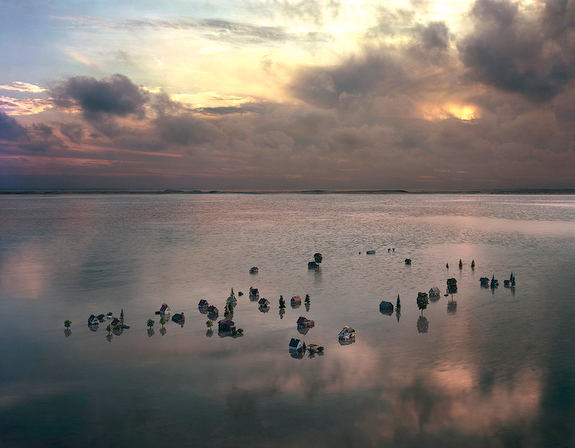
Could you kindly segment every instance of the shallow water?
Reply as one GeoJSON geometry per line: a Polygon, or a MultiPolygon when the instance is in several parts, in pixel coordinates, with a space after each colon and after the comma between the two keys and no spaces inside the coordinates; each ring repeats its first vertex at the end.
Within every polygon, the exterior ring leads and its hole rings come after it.
{"type": "Polygon", "coordinates": [[[0,304],[3,320],[0,345],[0,447],[57,446],[129,447],[133,446],[400,447],[415,446],[464,447],[575,447],[575,344],[572,331],[575,318],[575,196],[469,195],[384,195],[221,194],[215,195],[110,195],[0,196],[0,304]],[[231,287],[246,294],[238,299],[232,320],[244,331],[242,338],[218,337],[217,322],[212,337],[207,337],[206,317],[196,306],[201,298],[220,308],[220,320],[231,287]],[[130,328],[107,339],[106,322],[93,332],[87,325],[88,315],[112,312],[118,317],[122,308],[130,328]],[[443,294],[447,278],[457,278],[458,293],[429,304],[422,317],[416,303],[417,293],[438,285],[443,294]],[[292,359],[287,346],[293,336],[325,347],[325,355],[292,359]],[[185,325],[167,322],[164,335],[155,312],[166,301],[174,312],[185,311],[185,325]],[[272,305],[265,314],[246,295],[253,284],[272,305]],[[344,324],[357,329],[357,342],[343,347],[336,336],[344,324]],[[394,302],[401,296],[401,317],[380,314],[381,300],[394,302]],[[317,323],[305,336],[297,331],[295,322],[301,314],[317,323]],[[291,309],[289,298],[310,294],[311,308],[291,309]],[[501,285],[496,289],[480,288],[479,277],[496,277],[501,285]],[[316,251],[325,257],[318,271],[306,269],[316,251]],[[515,289],[502,287],[512,271],[518,281],[515,289]],[[289,302],[282,317],[277,306],[280,294],[289,302]],[[71,334],[64,334],[63,320],[72,319],[71,334]],[[146,320],[155,319],[154,334],[147,333],[146,320]],[[456,310],[448,313],[448,301],[456,301],[456,310]],[[247,273],[251,265],[260,267],[257,275],[247,273]]]}

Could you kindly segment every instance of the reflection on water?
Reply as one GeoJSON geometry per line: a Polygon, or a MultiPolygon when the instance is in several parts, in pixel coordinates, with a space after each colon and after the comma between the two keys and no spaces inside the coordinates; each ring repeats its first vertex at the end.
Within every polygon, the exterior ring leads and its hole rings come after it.
{"type": "Polygon", "coordinates": [[[573,259],[575,235],[575,198],[569,196],[357,195],[46,196],[0,197],[0,304],[3,314],[0,418],[0,445],[12,447],[43,446],[332,446],[575,447],[575,344],[572,334],[575,311],[573,259]],[[84,324],[95,310],[122,310],[118,321],[97,316],[102,329],[84,324]],[[162,321],[153,312],[165,301],[179,312],[162,321]],[[306,350],[285,355],[291,337],[306,341],[306,350]],[[305,317],[317,322],[313,329],[293,325],[306,309],[305,317]],[[337,335],[344,325],[356,330],[357,338],[342,340],[337,335]],[[321,268],[308,270],[307,263],[321,251],[321,268]],[[382,301],[396,304],[390,312],[376,312],[382,301]],[[254,285],[258,294],[233,295],[254,285]],[[65,319],[79,324],[60,332],[65,319]],[[262,310],[258,302],[265,297],[274,297],[262,310]],[[276,297],[293,298],[282,307],[276,297]],[[248,273],[258,265],[258,275],[248,273]]]}

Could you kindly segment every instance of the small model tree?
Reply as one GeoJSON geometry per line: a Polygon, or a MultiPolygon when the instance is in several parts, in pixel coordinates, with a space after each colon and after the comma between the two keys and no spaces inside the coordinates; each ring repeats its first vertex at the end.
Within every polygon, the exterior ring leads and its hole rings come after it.
{"type": "Polygon", "coordinates": [[[420,292],[418,293],[417,302],[418,307],[421,311],[421,312],[423,316],[423,311],[428,307],[429,301],[428,294],[424,292],[420,292]]]}
{"type": "Polygon", "coordinates": [[[206,323],[206,326],[209,328],[213,327],[214,323],[212,320],[208,320],[206,323]]]}
{"type": "Polygon", "coordinates": [[[459,262],[459,269],[461,270],[463,266],[462,259],[460,259],[459,262]]]}
{"type": "Polygon", "coordinates": [[[453,299],[453,294],[457,293],[457,282],[455,278],[449,278],[447,281],[447,290],[451,295],[451,300],[449,300],[447,305],[449,314],[450,313],[454,313],[455,312],[457,307],[457,303],[453,299]]]}
{"type": "Polygon", "coordinates": [[[323,259],[323,257],[321,253],[315,253],[314,256],[314,260],[318,265],[322,263],[323,259]]]}
{"type": "Polygon", "coordinates": [[[282,294],[281,296],[280,294],[279,304],[279,308],[281,309],[285,309],[286,307],[285,301],[282,294]]]}
{"type": "Polygon", "coordinates": [[[70,328],[72,323],[70,319],[69,321],[68,319],[64,321],[65,330],[64,331],[65,337],[68,338],[72,333],[70,328]]]}
{"type": "Polygon", "coordinates": [[[147,321],[147,325],[151,330],[152,328],[153,327],[155,323],[153,319],[148,319],[147,321]]]}
{"type": "Polygon", "coordinates": [[[452,294],[457,293],[457,280],[454,278],[451,278],[447,279],[447,287],[448,293],[452,294]]]}
{"type": "Polygon", "coordinates": [[[471,265],[471,269],[474,269],[475,267],[475,262],[476,261],[472,260],[471,265]]]}
{"type": "Polygon", "coordinates": [[[163,315],[160,319],[160,321],[159,321],[162,326],[163,328],[164,326],[167,322],[166,318],[163,315]]]}

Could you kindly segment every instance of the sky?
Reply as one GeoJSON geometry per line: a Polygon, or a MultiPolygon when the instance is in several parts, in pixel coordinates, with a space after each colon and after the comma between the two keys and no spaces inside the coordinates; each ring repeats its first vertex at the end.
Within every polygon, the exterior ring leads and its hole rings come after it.
{"type": "Polygon", "coordinates": [[[575,188],[575,0],[526,1],[486,0],[407,1],[301,0],[174,0],[168,3],[148,0],[0,0],[0,189],[76,188],[193,189],[441,189],[575,188]]]}

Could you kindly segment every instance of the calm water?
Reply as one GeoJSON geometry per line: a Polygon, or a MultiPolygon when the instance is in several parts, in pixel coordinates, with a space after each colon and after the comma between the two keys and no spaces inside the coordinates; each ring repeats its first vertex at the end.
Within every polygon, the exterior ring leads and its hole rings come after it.
{"type": "Polygon", "coordinates": [[[575,196],[391,195],[210,195],[0,196],[0,447],[156,447],[160,446],[235,447],[575,447],[575,196]],[[246,294],[238,299],[233,318],[244,337],[218,337],[217,326],[211,338],[197,304],[203,298],[220,309],[220,320],[231,287],[246,294]],[[416,303],[417,293],[438,285],[443,294],[447,278],[457,278],[456,310],[448,312],[449,296],[430,303],[422,317],[416,303]],[[87,325],[88,315],[112,312],[118,318],[122,309],[130,329],[107,338],[106,322],[93,332],[87,325]],[[325,355],[295,359],[287,351],[292,336],[325,346],[325,355]],[[176,312],[185,312],[185,325],[167,322],[164,333],[155,313],[164,301],[176,312]],[[394,301],[401,296],[401,318],[379,313],[380,300],[394,301]],[[344,324],[356,328],[357,342],[342,347],[336,337],[344,324]],[[272,303],[266,314],[246,296],[251,285],[272,303]],[[299,315],[314,319],[317,326],[302,336],[295,326],[299,315]],[[310,294],[311,308],[292,309],[288,298],[310,294]],[[495,290],[480,288],[479,278],[496,276],[501,285],[495,290]],[[306,269],[315,252],[324,254],[320,271],[306,269]],[[279,315],[278,301],[280,294],[289,301],[284,316],[279,315]],[[518,281],[515,289],[502,287],[512,271],[518,281]],[[155,319],[154,334],[147,333],[146,320],[155,319]],[[71,334],[64,334],[64,319],[72,320],[71,334]],[[247,273],[251,265],[260,267],[257,276],[247,273]]]}

